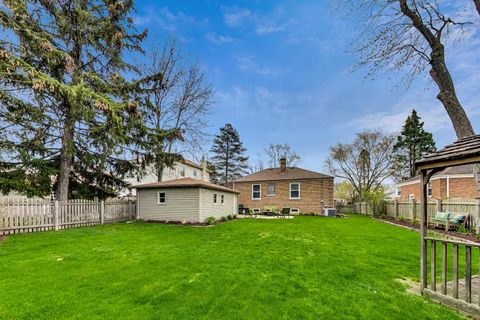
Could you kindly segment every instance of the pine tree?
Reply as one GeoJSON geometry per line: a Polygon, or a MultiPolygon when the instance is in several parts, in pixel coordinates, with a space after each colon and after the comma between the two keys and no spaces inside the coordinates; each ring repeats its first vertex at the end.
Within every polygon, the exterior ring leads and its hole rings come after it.
{"type": "Polygon", "coordinates": [[[211,151],[214,155],[212,158],[213,176],[219,177],[217,182],[226,186],[232,181],[240,177],[247,172],[248,164],[247,166],[248,157],[244,155],[246,148],[244,148],[237,131],[231,124],[228,123],[220,129],[220,134],[216,135],[214,141],[211,151]]]}
{"type": "Polygon", "coordinates": [[[0,190],[7,193],[12,189],[31,196],[48,195],[56,189],[57,198],[64,201],[70,196],[104,196],[114,195],[116,189],[126,187],[121,175],[135,168],[135,163],[125,157],[135,155],[134,146],[138,138],[145,135],[142,113],[137,111],[137,105],[143,101],[137,96],[140,81],[129,81],[138,70],[124,59],[125,52],[141,52],[141,43],[147,32],[136,33],[133,24],[133,0],[69,0],[47,1],[25,0],[6,0],[0,7],[0,24],[4,30],[0,45],[0,190]]]}
{"type": "Polygon", "coordinates": [[[424,122],[419,121],[422,120],[414,109],[409,117],[408,116],[402,129],[401,134],[397,137],[397,141],[393,149],[394,154],[393,159],[392,171],[395,179],[402,181],[415,176],[414,162],[422,157],[423,154],[435,151],[436,149],[432,134],[424,130],[424,122]]]}

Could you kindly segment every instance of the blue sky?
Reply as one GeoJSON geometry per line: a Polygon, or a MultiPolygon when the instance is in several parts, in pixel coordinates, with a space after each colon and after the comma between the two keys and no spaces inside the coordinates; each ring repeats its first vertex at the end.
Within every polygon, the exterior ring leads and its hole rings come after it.
{"type": "MultiPolygon", "coordinates": [[[[186,58],[200,62],[216,91],[215,100],[209,119],[210,125],[207,131],[213,136],[224,123],[230,122],[238,130],[252,160],[270,143],[289,143],[302,158],[301,167],[318,171],[326,171],[323,164],[330,146],[338,142],[350,143],[356,132],[365,129],[380,129],[390,132],[398,132],[411,109],[415,108],[424,120],[427,129],[433,133],[439,147],[457,139],[444,109],[436,99],[436,89],[428,76],[424,75],[411,87],[398,86],[401,74],[386,73],[377,75],[376,80],[364,80],[366,70],[350,72],[358,58],[351,52],[351,44],[358,32],[359,24],[340,13],[327,1],[153,1],[137,1],[138,12],[135,20],[139,29],[148,28],[151,39],[165,37],[169,32],[181,41],[186,58]]],[[[467,31],[465,42],[447,48],[448,63],[456,82],[459,97],[473,123],[475,129],[480,131],[480,102],[478,98],[478,88],[480,81],[480,48],[479,21],[467,31]]]]}

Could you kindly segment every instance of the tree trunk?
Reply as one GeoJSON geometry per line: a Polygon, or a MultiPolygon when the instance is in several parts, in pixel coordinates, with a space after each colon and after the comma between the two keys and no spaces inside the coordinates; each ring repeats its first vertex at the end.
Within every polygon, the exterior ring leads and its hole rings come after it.
{"type": "Polygon", "coordinates": [[[57,191],[56,189],[57,200],[64,201],[68,200],[69,186],[69,180],[72,167],[73,159],[73,148],[74,126],[74,122],[71,116],[71,112],[67,109],[65,120],[63,133],[61,150],[60,157],[60,163],[58,176],[57,181],[57,191]]]}
{"type": "Polygon", "coordinates": [[[455,131],[458,138],[464,138],[475,134],[472,126],[466,114],[457,97],[453,81],[445,62],[444,47],[440,39],[440,34],[436,35],[424,24],[422,19],[417,12],[409,8],[406,0],[399,0],[400,8],[403,14],[410,19],[414,27],[425,39],[428,43],[431,49],[430,59],[431,69],[430,74],[437,85],[440,91],[437,97],[443,104],[452,122],[455,131]]]}
{"type": "Polygon", "coordinates": [[[479,14],[480,16],[480,0],[473,0],[475,4],[477,11],[479,14]]]}
{"type": "Polygon", "coordinates": [[[230,158],[229,149],[229,138],[227,138],[226,143],[226,158],[225,169],[225,173],[224,186],[226,187],[228,186],[228,182],[229,166],[229,156],[230,158]]]}
{"type": "MultiPolygon", "coordinates": [[[[450,118],[458,139],[469,137],[475,134],[472,126],[466,114],[457,97],[453,81],[445,62],[444,47],[440,39],[440,35],[434,35],[431,30],[424,25],[422,20],[417,13],[409,8],[406,0],[399,0],[400,8],[403,14],[409,18],[412,22],[414,27],[419,31],[428,43],[432,51],[430,57],[431,70],[430,74],[440,91],[436,98],[441,101],[450,118]]],[[[477,189],[480,190],[480,164],[476,164],[473,169],[473,173],[477,182],[477,189]]],[[[480,0],[474,0],[476,7],[480,15],[480,0]]]]}

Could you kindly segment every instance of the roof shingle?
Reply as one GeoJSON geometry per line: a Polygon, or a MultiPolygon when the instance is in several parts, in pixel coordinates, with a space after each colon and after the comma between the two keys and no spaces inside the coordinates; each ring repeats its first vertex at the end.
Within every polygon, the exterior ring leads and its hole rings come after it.
{"type": "Polygon", "coordinates": [[[209,189],[227,192],[234,193],[238,193],[238,191],[222,186],[217,185],[212,183],[201,180],[191,178],[187,177],[188,178],[183,178],[172,180],[135,185],[133,186],[137,189],[166,188],[176,188],[197,187],[201,187],[209,189]]]}
{"type": "Polygon", "coordinates": [[[235,180],[235,182],[269,181],[282,180],[292,180],[315,179],[319,179],[334,178],[328,175],[304,169],[296,167],[287,167],[283,173],[280,168],[270,168],[248,175],[235,180]]]}

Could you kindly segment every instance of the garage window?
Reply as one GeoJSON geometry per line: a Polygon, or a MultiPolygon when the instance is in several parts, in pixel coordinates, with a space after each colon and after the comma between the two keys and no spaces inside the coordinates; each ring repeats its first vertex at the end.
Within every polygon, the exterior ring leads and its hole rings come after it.
{"type": "Polygon", "coordinates": [[[157,195],[157,204],[165,204],[166,202],[166,193],[164,192],[158,192],[157,195]]]}

